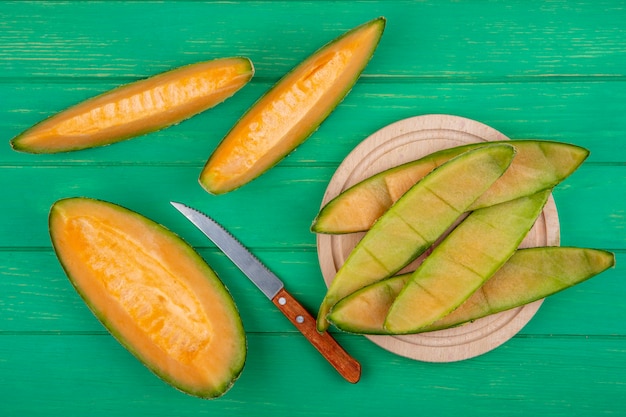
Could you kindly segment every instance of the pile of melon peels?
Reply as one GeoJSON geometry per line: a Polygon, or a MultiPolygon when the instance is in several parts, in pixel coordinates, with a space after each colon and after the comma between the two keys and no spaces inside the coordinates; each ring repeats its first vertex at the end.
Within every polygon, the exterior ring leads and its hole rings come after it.
{"type": "Polygon", "coordinates": [[[318,330],[325,331],[331,323],[345,331],[367,334],[408,334],[449,328],[492,314],[527,304],[575,285],[600,273],[614,265],[614,254],[603,250],[566,247],[545,247],[517,249],[541,213],[554,187],[576,170],[588,156],[588,150],[573,145],[557,142],[526,140],[474,144],[443,150],[375,175],[344,191],[323,207],[313,223],[312,230],[319,233],[343,233],[367,231],[337,272],[322,302],[318,316],[318,330]],[[393,276],[428,250],[432,251],[413,273],[393,276]]]}

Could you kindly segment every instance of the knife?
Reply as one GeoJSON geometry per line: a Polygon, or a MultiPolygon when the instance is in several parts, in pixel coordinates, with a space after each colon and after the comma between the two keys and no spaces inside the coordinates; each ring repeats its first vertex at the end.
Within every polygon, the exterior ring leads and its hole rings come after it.
{"type": "Polygon", "coordinates": [[[358,383],[361,373],[361,366],[359,362],[348,354],[328,332],[321,333],[317,331],[315,318],[285,289],[282,281],[273,273],[244,246],[215,220],[197,210],[183,204],[175,202],[170,203],[212,241],[279,309],[289,320],[346,380],[352,383],[358,383]]]}

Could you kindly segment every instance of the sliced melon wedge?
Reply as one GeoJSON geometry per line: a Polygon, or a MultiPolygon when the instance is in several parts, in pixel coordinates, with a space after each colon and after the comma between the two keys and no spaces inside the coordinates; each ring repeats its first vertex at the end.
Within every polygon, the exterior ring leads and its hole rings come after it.
{"type": "Polygon", "coordinates": [[[511,162],[515,154],[514,148],[507,144],[488,144],[482,147],[468,151],[450,160],[431,172],[400,198],[374,225],[365,235],[352,251],[333,279],[321,304],[317,319],[318,330],[323,331],[329,326],[325,316],[335,303],[352,292],[379,280],[390,277],[420,255],[436,241],[467,209],[471,204],[503,174],[511,162]]]}
{"type": "MultiPolygon", "coordinates": [[[[367,231],[379,217],[412,186],[439,165],[464,152],[484,145],[484,143],[476,143],[442,150],[428,155],[420,159],[387,170],[361,181],[338,195],[321,208],[310,229],[315,233],[336,234],[367,231]]],[[[532,194],[545,189],[552,188],[565,179],[580,166],[589,154],[589,150],[573,145],[559,142],[530,140],[505,141],[516,148],[517,154],[509,168],[468,210],[480,208],[532,194]]]]}
{"type": "MultiPolygon", "coordinates": [[[[525,305],[569,288],[595,276],[615,265],[614,254],[603,250],[569,247],[539,247],[519,250],[487,281],[462,304],[455,310],[430,325],[420,328],[418,333],[451,328],[490,315],[525,305]]],[[[383,325],[390,307],[411,276],[410,273],[390,278],[368,286],[344,298],[335,305],[328,317],[330,322],[343,331],[361,334],[391,334],[383,325]]]]}
{"type": "Polygon", "coordinates": [[[246,356],[246,339],[241,320],[234,302],[226,288],[212,270],[194,250],[180,238],[162,226],[134,212],[110,203],[84,198],[71,198],[58,201],[52,206],[49,219],[50,234],[55,251],[70,281],[91,310],[114,337],[153,372],[171,385],[188,394],[204,398],[215,398],[225,393],[242,372],[246,356]]]}
{"type": "Polygon", "coordinates": [[[366,23],[346,33],[320,49],[292,70],[275,85],[238,121],[209,158],[199,178],[200,184],[211,194],[222,194],[233,190],[256,178],[282,159],[311,135],[351,89],[375,51],[384,30],[385,19],[381,17],[366,23]]]}
{"type": "Polygon", "coordinates": [[[11,145],[15,150],[31,153],[53,153],[73,151],[110,144],[161,129],[179,122],[218,104],[234,94],[252,78],[254,71],[251,61],[246,58],[235,57],[219,59],[189,65],[120,87],[88,100],[59,113],[37,124],[11,140],[11,145]]]}

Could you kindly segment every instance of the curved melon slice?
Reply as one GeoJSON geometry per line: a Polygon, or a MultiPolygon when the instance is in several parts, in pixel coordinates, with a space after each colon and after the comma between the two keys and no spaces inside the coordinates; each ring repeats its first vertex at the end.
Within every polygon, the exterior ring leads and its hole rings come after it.
{"type": "MultiPolygon", "coordinates": [[[[568,247],[538,247],[518,250],[490,279],[455,310],[432,324],[421,328],[418,332],[426,332],[454,327],[493,314],[518,307],[541,299],[576,285],[601,273],[615,264],[614,254],[602,250],[568,247]]],[[[389,309],[393,302],[410,278],[411,274],[404,274],[375,283],[352,294],[338,302],[333,308],[328,318],[337,328],[349,332],[363,334],[391,334],[383,325],[389,309]]]]}
{"type": "Polygon", "coordinates": [[[120,87],[80,103],[41,122],[12,139],[11,145],[15,150],[32,153],[54,153],[78,150],[110,144],[161,129],[179,122],[216,105],[231,96],[252,78],[254,71],[251,61],[247,58],[236,57],[219,59],[189,65],[120,87]]]}
{"type": "Polygon", "coordinates": [[[375,51],[384,29],[385,19],[381,17],[366,23],[346,33],[320,49],[292,70],[267,92],[235,125],[212,154],[199,177],[200,184],[211,194],[222,194],[233,190],[256,178],[281,160],[315,131],[322,122],[347,94],[356,81],[375,51]]]}
{"type": "Polygon", "coordinates": [[[323,331],[328,327],[326,316],[334,304],[344,297],[355,291],[376,281],[390,277],[419,256],[427,249],[450,227],[456,222],[472,203],[504,173],[514,158],[515,152],[514,148],[507,144],[488,144],[482,147],[468,151],[450,160],[431,172],[400,198],[374,225],[359,242],[336,273],[321,304],[317,319],[318,330],[323,331]]]}
{"type": "Polygon", "coordinates": [[[204,398],[218,397],[227,391],[242,372],[246,356],[246,339],[240,316],[228,291],[212,270],[192,248],[176,235],[158,224],[134,212],[110,203],[84,198],[71,198],[58,201],[52,207],[49,219],[50,234],[55,251],[71,283],[95,315],[117,340],[158,376],[173,386],[188,394],[204,398]]]}
{"type": "MultiPolygon", "coordinates": [[[[321,208],[310,229],[315,233],[337,234],[367,231],[377,219],[414,184],[439,165],[464,152],[485,145],[485,143],[477,143],[441,150],[419,159],[387,170],[361,181],[338,195],[321,208]]],[[[500,141],[500,143],[508,143],[516,148],[517,153],[509,168],[468,210],[480,208],[532,194],[555,186],[577,169],[588,156],[589,151],[581,147],[559,142],[531,140],[500,141]]]]}

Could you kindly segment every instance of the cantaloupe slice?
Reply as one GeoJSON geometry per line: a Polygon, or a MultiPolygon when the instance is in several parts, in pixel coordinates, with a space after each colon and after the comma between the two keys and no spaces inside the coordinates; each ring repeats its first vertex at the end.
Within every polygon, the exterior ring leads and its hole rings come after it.
{"type": "Polygon", "coordinates": [[[384,29],[385,19],[381,17],[366,23],[346,33],[320,49],[296,67],[280,80],[262,97],[251,108],[235,125],[211,155],[200,176],[199,182],[211,194],[221,194],[234,190],[259,176],[282,159],[312,134],[351,89],[375,51],[384,29]]]}
{"type": "Polygon", "coordinates": [[[336,302],[353,292],[376,281],[390,277],[420,255],[436,241],[467,209],[470,205],[504,173],[515,155],[514,147],[506,144],[488,144],[482,147],[468,151],[450,160],[431,172],[400,198],[374,225],[365,235],[352,251],[333,279],[321,304],[317,319],[317,326],[320,331],[326,330],[329,325],[325,317],[336,302]]]}
{"type": "Polygon", "coordinates": [[[391,334],[413,333],[443,317],[458,307],[491,277],[515,252],[521,242],[533,225],[551,194],[551,190],[545,190],[533,195],[475,210],[456,227],[433,251],[414,272],[389,309],[384,326],[391,334]]]}
{"type": "Polygon", "coordinates": [[[180,238],[162,226],[132,211],[110,203],[86,198],[69,198],[57,202],[52,206],[49,218],[50,233],[54,249],[71,283],[95,315],[117,340],[158,376],[173,386],[188,394],[204,398],[215,398],[225,393],[242,372],[246,356],[246,337],[237,309],[228,291],[212,270],[194,250],[180,238]]]}
{"type": "MultiPolygon", "coordinates": [[[[387,170],[361,181],[338,195],[324,206],[313,221],[311,229],[315,233],[337,234],[367,231],[377,219],[414,184],[439,165],[464,152],[484,145],[484,143],[477,143],[441,150],[419,159],[387,170]]],[[[588,156],[589,151],[581,147],[559,142],[531,140],[504,141],[516,148],[517,153],[509,168],[468,210],[472,210],[528,195],[556,186],[578,168],[588,156]]]]}
{"type": "MultiPolygon", "coordinates": [[[[569,247],[538,247],[519,250],[487,281],[462,304],[455,310],[430,325],[420,328],[417,332],[425,332],[444,329],[460,325],[493,314],[521,306],[546,297],[576,285],[601,273],[615,264],[614,254],[603,250],[569,247]]],[[[343,331],[361,334],[391,334],[383,325],[389,309],[393,302],[410,278],[410,273],[390,278],[368,286],[340,300],[333,308],[328,317],[330,322],[343,331]]],[[[455,277],[445,277],[451,281],[455,277]]],[[[419,309],[419,305],[414,306],[419,309]]]]}
{"type": "Polygon", "coordinates": [[[32,153],[54,153],[79,150],[113,143],[158,130],[177,123],[218,104],[231,96],[248,82],[254,74],[254,69],[250,60],[246,58],[234,57],[213,60],[189,65],[122,86],[76,105],[41,122],[12,139],[11,144],[15,150],[32,153]]]}

